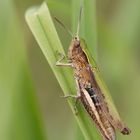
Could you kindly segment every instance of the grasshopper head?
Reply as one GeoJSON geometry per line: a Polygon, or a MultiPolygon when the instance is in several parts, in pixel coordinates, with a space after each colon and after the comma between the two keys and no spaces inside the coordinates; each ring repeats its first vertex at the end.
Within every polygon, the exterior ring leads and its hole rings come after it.
{"type": "Polygon", "coordinates": [[[72,59],[76,57],[82,50],[80,45],[80,41],[79,36],[74,36],[72,39],[71,43],[69,47],[68,55],[69,59],[72,59]]]}

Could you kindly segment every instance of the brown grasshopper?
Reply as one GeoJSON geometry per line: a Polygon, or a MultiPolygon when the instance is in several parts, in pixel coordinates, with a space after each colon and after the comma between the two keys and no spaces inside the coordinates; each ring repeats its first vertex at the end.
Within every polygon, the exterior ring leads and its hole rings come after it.
{"type": "Polygon", "coordinates": [[[79,32],[81,13],[81,9],[80,12],[76,35],[73,37],[72,33],[57,19],[56,19],[72,36],[72,40],[69,47],[68,54],[68,63],[61,63],[61,62],[64,58],[64,57],[57,61],[56,65],[59,66],[69,66],[73,68],[74,74],[74,78],[76,82],[77,92],[77,96],[69,95],[64,97],[75,97],[76,99],[80,99],[86,110],[94,122],[96,126],[101,134],[104,140],[114,140],[116,139],[115,134],[115,129],[117,128],[123,134],[130,134],[130,129],[125,126],[123,122],[119,119],[115,118],[111,113],[108,106],[106,99],[99,86],[95,78],[94,69],[97,69],[91,66],[87,56],[85,52],[83,50],[81,45],[81,41],[78,36],[79,32]]]}

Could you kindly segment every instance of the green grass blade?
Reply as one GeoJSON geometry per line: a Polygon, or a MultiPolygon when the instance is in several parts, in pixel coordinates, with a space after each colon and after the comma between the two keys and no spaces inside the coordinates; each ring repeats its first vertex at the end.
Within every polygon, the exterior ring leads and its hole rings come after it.
{"type": "Polygon", "coordinates": [[[0,120],[0,139],[3,140],[45,140],[45,135],[42,129],[42,125],[39,114],[40,114],[36,105],[36,101],[34,88],[33,88],[29,73],[28,66],[26,58],[25,45],[23,40],[24,36],[19,23],[14,6],[11,0],[0,1],[1,8],[0,9],[0,32],[1,30],[0,39],[0,113],[1,111],[0,120]]]}
{"type": "Polygon", "coordinates": [[[91,53],[91,55],[95,58],[93,59],[97,60],[97,36],[96,13],[96,1],[94,0],[83,0],[83,2],[82,4],[82,0],[72,0],[72,22],[73,32],[76,32],[77,25],[78,19],[80,8],[81,5],[83,8],[81,23],[80,32],[80,37],[84,38],[86,40],[88,49],[91,53]]]}
{"type": "MultiPolygon", "coordinates": [[[[48,62],[54,73],[61,87],[65,94],[75,94],[76,92],[75,90],[76,88],[74,84],[74,80],[73,78],[71,69],[67,68],[62,68],[55,66],[55,64],[59,57],[57,53],[57,51],[64,54],[64,50],[63,49],[60,41],[57,34],[52,20],[47,6],[44,2],[40,7],[34,7],[28,10],[26,14],[26,20],[29,26],[39,45],[48,62]]],[[[78,105],[78,114],[77,116],[75,115],[76,118],[84,136],[86,140],[93,140],[100,139],[96,132],[94,133],[96,130],[92,122],[87,114],[81,105],[78,105]]],[[[74,100],[70,99],[69,102],[70,106],[74,112],[73,108],[74,102],[74,100]]]]}
{"type": "MultiPolygon", "coordinates": [[[[78,19],[81,5],[83,10],[82,13],[82,14],[80,26],[80,35],[79,33],[80,38],[85,38],[83,39],[87,41],[85,42],[89,44],[86,46],[89,51],[90,51],[92,56],[94,56],[94,59],[98,60],[97,59],[97,39],[96,16],[96,1],[94,0],[72,0],[72,6],[71,10],[72,14],[72,27],[74,34],[76,31],[77,25],[78,23],[78,19]]],[[[95,132],[93,131],[94,134],[96,134],[96,130],[95,132]]],[[[80,133],[79,131],[78,135],[80,133]]],[[[95,63],[94,64],[95,66],[95,63]]]]}

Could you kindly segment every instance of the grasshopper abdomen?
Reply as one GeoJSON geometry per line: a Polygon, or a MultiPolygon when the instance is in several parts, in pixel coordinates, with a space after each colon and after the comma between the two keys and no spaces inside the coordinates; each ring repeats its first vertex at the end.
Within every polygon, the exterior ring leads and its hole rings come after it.
{"type": "Polygon", "coordinates": [[[104,114],[101,112],[100,114],[99,111],[96,107],[92,100],[92,98],[91,98],[89,93],[87,92],[88,91],[83,89],[81,93],[81,100],[86,110],[92,119],[95,123],[95,124],[102,136],[104,140],[115,140],[115,132],[113,127],[110,123],[106,118],[104,114]]]}

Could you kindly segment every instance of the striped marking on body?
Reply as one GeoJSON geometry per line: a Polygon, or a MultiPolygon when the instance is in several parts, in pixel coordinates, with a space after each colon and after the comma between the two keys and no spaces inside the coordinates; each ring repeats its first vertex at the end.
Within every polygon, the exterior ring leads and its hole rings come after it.
{"type": "MultiPolygon", "coordinates": [[[[87,89],[82,89],[83,93],[85,97],[83,98],[86,98],[87,102],[88,101],[90,108],[91,106],[92,111],[94,114],[97,121],[99,125],[98,126],[100,130],[101,128],[102,135],[105,139],[106,140],[115,140],[115,136],[114,138],[111,137],[110,139],[110,135],[109,137],[108,132],[104,126],[104,125],[101,120],[98,112],[97,111],[95,106],[92,100],[92,99],[89,94],[86,90],[87,89]]],[[[88,110],[87,111],[88,113],[88,110]]]]}

